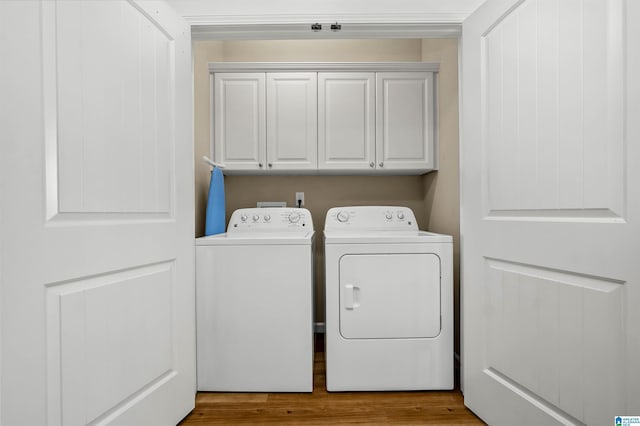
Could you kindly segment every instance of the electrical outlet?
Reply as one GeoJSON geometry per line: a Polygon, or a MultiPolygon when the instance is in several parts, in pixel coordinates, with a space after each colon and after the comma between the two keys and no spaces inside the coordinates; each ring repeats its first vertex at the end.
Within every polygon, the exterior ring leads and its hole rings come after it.
{"type": "Polygon", "coordinates": [[[304,192],[296,192],[296,206],[304,206],[305,202],[304,201],[304,192]]]}

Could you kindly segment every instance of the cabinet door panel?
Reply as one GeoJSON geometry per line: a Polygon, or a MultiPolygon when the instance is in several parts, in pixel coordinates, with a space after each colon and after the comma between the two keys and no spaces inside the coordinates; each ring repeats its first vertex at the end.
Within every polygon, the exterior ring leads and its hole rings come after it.
{"type": "Polygon", "coordinates": [[[371,169],[375,167],[375,73],[318,73],[318,137],[319,169],[371,169]]]}
{"type": "Polygon", "coordinates": [[[315,169],[317,165],[317,72],[296,72],[294,73],[267,73],[267,157],[268,169],[273,170],[302,169],[315,169]]]}
{"type": "Polygon", "coordinates": [[[340,335],[346,339],[432,338],[438,336],[441,330],[441,311],[440,262],[439,257],[432,253],[405,253],[401,254],[346,254],[340,260],[339,268],[340,292],[340,335]]]}
{"type": "Polygon", "coordinates": [[[239,170],[258,170],[263,168],[266,159],[265,136],[266,121],[265,106],[265,73],[215,73],[214,78],[214,157],[216,161],[224,163],[227,167],[239,170]]]}
{"type": "Polygon", "coordinates": [[[376,147],[377,167],[385,169],[434,169],[435,163],[433,146],[434,130],[434,87],[433,72],[383,72],[377,74],[376,103],[376,147]]]}

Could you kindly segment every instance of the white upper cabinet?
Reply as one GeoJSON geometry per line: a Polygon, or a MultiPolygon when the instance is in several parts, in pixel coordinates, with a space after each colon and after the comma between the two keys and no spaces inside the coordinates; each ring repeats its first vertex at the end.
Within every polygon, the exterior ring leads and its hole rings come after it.
{"type": "Polygon", "coordinates": [[[225,165],[227,170],[237,171],[284,170],[317,169],[317,73],[229,73],[214,73],[213,117],[214,149],[214,160],[225,165]]]}
{"type": "Polygon", "coordinates": [[[370,170],[375,168],[375,72],[338,72],[334,73],[322,72],[318,76],[318,168],[325,169],[370,170]]]}
{"type": "Polygon", "coordinates": [[[215,73],[214,78],[213,126],[214,140],[214,160],[225,164],[229,169],[240,170],[262,170],[266,168],[266,122],[265,99],[265,73],[215,73]]]}
{"type": "Polygon", "coordinates": [[[422,174],[436,169],[436,136],[435,75],[438,70],[438,64],[412,63],[336,63],[216,63],[209,66],[213,76],[214,160],[225,164],[227,172],[250,173],[254,172],[311,173],[369,173],[422,174]]]}
{"type": "Polygon", "coordinates": [[[317,168],[317,72],[287,72],[285,73],[267,73],[267,169],[272,170],[300,170],[317,168]]]}
{"type": "Polygon", "coordinates": [[[377,167],[385,169],[430,170],[435,170],[434,133],[435,112],[434,107],[434,89],[433,72],[382,72],[376,74],[376,151],[377,167]]]}

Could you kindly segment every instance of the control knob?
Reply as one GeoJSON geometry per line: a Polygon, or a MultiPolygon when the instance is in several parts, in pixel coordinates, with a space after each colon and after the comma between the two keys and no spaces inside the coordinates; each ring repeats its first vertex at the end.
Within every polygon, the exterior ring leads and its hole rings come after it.
{"type": "Polygon", "coordinates": [[[269,214],[265,214],[264,218],[265,222],[269,222],[271,218],[269,214]]]}
{"type": "Polygon", "coordinates": [[[246,222],[248,218],[249,217],[245,214],[242,214],[240,218],[242,222],[246,222]]]}
{"type": "Polygon", "coordinates": [[[385,219],[391,220],[393,216],[391,212],[386,212],[385,217],[387,218],[385,219]]]}
{"type": "Polygon", "coordinates": [[[300,214],[296,212],[293,212],[289,214],[289,222],[292,223],[297,223],[300,219],[300,214]]]}
{"type": "Polygon", "coordinates": [[[338,221],[343,223],[348,221],[350,217],[349,213],[345,211],[339,211],[336,217],[338,221]]]}
{"type": "Polygon", "coordinates": [[[257,222],[259,219],[259,215],[255,214],[254,214],[252,218],[254,222],[257,222]]]}
{"type": "Polygon", "coordinates": [[[398,219],[403,220],[405,217],[404,212],[400,211],[398,211],[397,214],[398,219]]]}

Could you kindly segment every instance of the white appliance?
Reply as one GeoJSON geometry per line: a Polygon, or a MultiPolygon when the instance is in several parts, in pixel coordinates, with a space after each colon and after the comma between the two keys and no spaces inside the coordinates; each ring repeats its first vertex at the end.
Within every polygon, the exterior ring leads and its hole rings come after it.
{"type": "Polygon", "coordinates": [[[419,390],[452,389],[454,385],[453,368],[452,236],[419,231],[413,211],[405,207],[373,206],[331,208],[327,213],[324,232],[326,279],[326,383],[328,391],[419,390]]]}
{"type": "Polygon", "coordinates": [[[196,239],[197,380],[198,391],[284,392],[311,392],[313,388],[313,366],[314,344],[313,333],[314,233],[311,213],[305,208],[250,208],[237,210],[232,214],[226,233],[196,239]]]}

